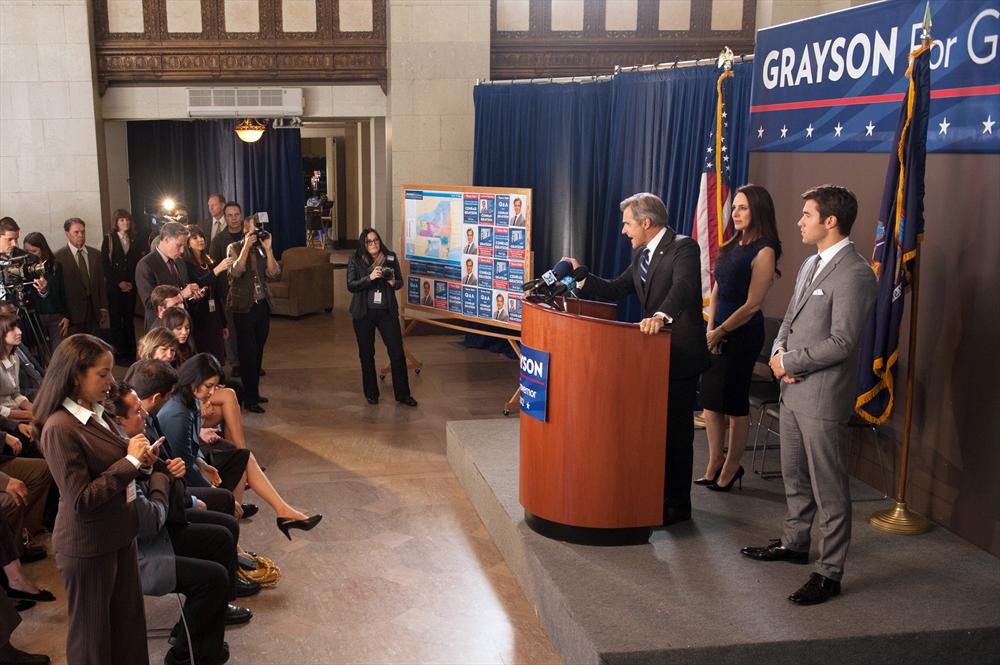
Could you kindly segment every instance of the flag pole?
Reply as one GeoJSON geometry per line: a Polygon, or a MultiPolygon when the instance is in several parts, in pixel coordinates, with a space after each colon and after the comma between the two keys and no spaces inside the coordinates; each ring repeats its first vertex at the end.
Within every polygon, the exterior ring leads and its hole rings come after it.
{"type": "MultiPolygon", "coordinates": [[[[909,325],[909,340],[903,438],[901,443],[899,468],[894,506],[890,509],[874,512],[868,520],[872,527],[885,532],[903,535],[917,535],[927,532],[930,528],[930,522],[922,516],[908,509],[906,502],[906,489],[908,477],[908,462],[912,425],[915,378],[919,289],[920,244],[918,239],[917,250],[913,257],[910,318],[909,325]]],[[[922,46],[929,49],[931,42],[930,28],[931,24],[929,1],[926,6],[922,36],[922,46]]]]}

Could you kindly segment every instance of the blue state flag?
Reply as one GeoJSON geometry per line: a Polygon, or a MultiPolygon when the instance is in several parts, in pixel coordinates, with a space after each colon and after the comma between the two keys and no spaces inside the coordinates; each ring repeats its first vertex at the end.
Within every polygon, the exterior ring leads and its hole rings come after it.
{"type": "Polygon", "coordinates": [[[856,413],[867,422],[881,424],[890,417],[894,401],[899,337],[906,291],[913,283],[913,274],[924,229],[923,205],[927,134],[930,100],[930,45],[913,51],[909,84],[899,116],[894,143],[898,150],[889,161],[880,210],[872,263],[878,280],[878,294],[873,314],[867,325],[861,347],[858,394],[855,406],[856,413]]]}

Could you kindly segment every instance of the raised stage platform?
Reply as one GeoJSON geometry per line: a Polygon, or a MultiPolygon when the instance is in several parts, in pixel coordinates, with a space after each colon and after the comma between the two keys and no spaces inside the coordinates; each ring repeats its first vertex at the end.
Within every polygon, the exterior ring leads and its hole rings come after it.
{"type": "MultiPolygon", "coordinates": [[[[785,598],[807,580],[812,566],[756,562],[739,555],[740,547],[779,537],[784,501],[781,479],[763,480],[748,472],[742,489],[726,494],[693,487],[693,521],[654,532],[648,545],[611,548],[580,546],[548,540],[526,527],[518,500],[518,419],[448,422],[447,453],[453,469],[529,599],[564,662],[576,664],[810,664],[1000,664],[1000,561],[940,527],[916,538],[883,534],[867,525],[868,514],[891,503],[874,500],[880,493],[854,480],[854,530],[842,596],[814,607],[796,607],[785,598]]],[[[696,470],[703,469],[705,456],[704,432],[696,433],[696,470]]]]}

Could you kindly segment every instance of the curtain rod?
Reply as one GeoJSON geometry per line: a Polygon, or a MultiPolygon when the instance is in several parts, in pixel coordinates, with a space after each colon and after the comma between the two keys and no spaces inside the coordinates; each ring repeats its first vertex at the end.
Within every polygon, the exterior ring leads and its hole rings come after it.
{"type": "MultiPolygon", "coordinates": [[[[624,66],[616,65],[613,75],[594,75],[559,77],[546,77],[492,81],[488,80],[476,79],[475,85],[505,85],[543,83],[569,83],[578,82],[582,83],[607,81],[613,78],[615,74],[626,72],[640,72],[691,67],[717,63],[718,58],[705,58],[692,60],[643,65],[624,66]]],[[[753,54],[735,56],[741,62],[748,62],[753,60],[753,54]]]]}
{"type": "MultiPolygon", "coordinates": [[[[707,58],[682,61],[678,61],[646,65],[637,65],[624,67],[620,66],[616,66],[615,73],[624,72],[651,71],[657,71],[667,69],[683,68],[717,63],[719,58],[707,58]]],[[[737,58],[741,63],[750,61],[754,58],[753,54],[734,56],[734,62],[737,58]]]]}

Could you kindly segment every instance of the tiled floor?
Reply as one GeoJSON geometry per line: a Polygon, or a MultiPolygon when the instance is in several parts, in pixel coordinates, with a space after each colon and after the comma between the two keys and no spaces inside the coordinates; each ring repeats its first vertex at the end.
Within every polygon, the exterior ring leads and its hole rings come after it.
{"type": "MultiPolygon", "coordinates": [[[[497,354],[461,348],[455,335],[407,337],[407,348],[425,364],[420,375],[411,374],[412,393],[421,403],[416,410],[395,404],[388,377],[381,405],[369,406],[362,397],[355,340],[348,316],[341,312],[292,320],[274,319],[266,355],[262,392],[271,399],[266,414],[245,417],[251,447],[286,500],[307,513],[322,512],[325,520],[310,533],[295,532],[291,543],[274,527],[273,512],[264,505],[257,517],[242,524],[242,545],[274,559],[284,574],[279,586],[244,601],[257,614],[250,624],[227,631],[233,663],[559,663],[534,613],[455,478],[445,458],[445,421],[499,416],[516,383],[516,363],[497,354]]],[[[50,654],[56,663],[65,662],[65,602],[52,557],[27,568],[31,576],[61,599],[28,611],[12,642],[20,648],[50,654]]],[[[176,617],[176,601],[169,597],[146,599],[149,628],[170,626],[176,617]]],[[[151,663],[162,663],[166,640],[150,639],[151,663]]]]}

